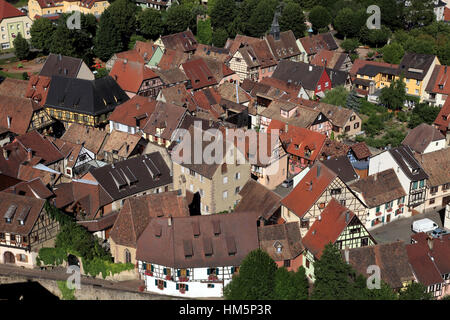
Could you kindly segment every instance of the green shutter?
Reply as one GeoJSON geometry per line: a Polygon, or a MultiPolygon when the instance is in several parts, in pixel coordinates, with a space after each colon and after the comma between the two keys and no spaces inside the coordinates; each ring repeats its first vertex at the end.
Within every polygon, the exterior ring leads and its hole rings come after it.
{"type": "Polygon", "coordinates": [[[188,278],[190,274],[190,270],[188,268],[186,271],[186,275],[188,278]]]}
{"type": "Polygon", "coordinates": [[[154,267],[155,266],[151,265],[151,272],[154,272],[154,267]]]}
{"type": "Polygon", "coordinates": [[[159,280],[155,279],[155,286],[158,286],[158,281],[159,280]]]}
{"type": "Polygon", "coordinates": [[[165,267],[163,270],[164,275],[167,275],[167,270],[165,267]]]}
{"type": "Polygon", "coordinates": [[[179,290],[179,284],[177,282],[176,286],[176,290],[179,290]]]}
{"type": "Polygon", "coordinates": [[[377,206],[376,208],[376,212],[380,212],[380,206],[377,206]]]}
{"type": "Polygon", "coordinates": [[[235,268],[233,267],[231,267],[231,273],[234,274],[235,272],[235,268]]]}
{"type": "Polygon", "coordinates": [[[143,261],[142,266],[143,270],[146,270],[146,263],[144,262],[143,261]]]}
{"type": "Polygon", "coordinates": [[[209,271],[211,271],[208,267],[207,271],[207,275],[210,275],[211,272],[209,271]]]}
{"type": "Polygon", "coordinates": [[[185,288],[185,290],[188,291],[189,289],[189,287],[186,283],[185,288]]]}
{"type": "Polygon", "coordinates": [[[164,282],[164,288],[168,287],[167,286],[167,282],[165,280],[164,282]]]}
{"type": "Polygon", "coordinates": [[[177,270],[177,275],[179,278],[181,274],[180,270],[177,270]]]}
{"type": "Polygon", "coordinates": [[[216,276],[220,275],[219,274],[219,268],[216,268],[216,276]]]}

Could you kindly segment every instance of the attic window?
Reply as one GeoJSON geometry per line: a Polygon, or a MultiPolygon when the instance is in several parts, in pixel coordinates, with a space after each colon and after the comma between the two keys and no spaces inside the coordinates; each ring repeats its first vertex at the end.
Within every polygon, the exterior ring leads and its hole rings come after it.
{"type": "Polygon", "coordinates": [[[212,221],[213,227],[213,232],[215,236],[219,236],[221,232],[220,226],[220,222],[218,220],[214,220],[212,221]]]}
{"type": "Polygon", "coordinates": [[[211,238],[207,237],[209,238],[204,238],[203,242],[204,248],[204,253],[206,257],[209,257],[213,255],[213,248],[211,238]]]}
{"type": "Polygon", "coordinates": [[[277,254],[281,254],[282,253],[283,245],[278,241],[276,241],[273,246],[274,246],[275,249],[277,254]]]}
{"type": "Polygon", "coordinates": [[[193,234],[195,238],[198,238],[200,234],[200,230],[199,223],[197,222],[193,222],[192,224],[193,230],[193,234]]]}
{"type": "Polygon", "coordinates": [[[234,256],[237,252],[236,243],[234,237],[231,236],[226,238],[226,243],[229,257],[230,256],[234,256]]]}
{"type": "Polygon", "coordinates": [[[8,208],[4,216],[6,223],[11,223],[12,220],[16,211],[17,207],[17,205],[13,204],[11,204],[8,208]]]}
{"type": "Polygon", "coordinates": [[[183,246],[185,258],[191,258],[193,256],[193,252],[192,241],[190,240],[183,240],[183,246]]]}

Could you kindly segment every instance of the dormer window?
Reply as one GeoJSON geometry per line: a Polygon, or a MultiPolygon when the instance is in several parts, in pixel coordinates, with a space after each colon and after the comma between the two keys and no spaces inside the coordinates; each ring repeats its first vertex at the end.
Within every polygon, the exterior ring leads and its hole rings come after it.
{"type": "Polygon", "coordinates": [[[273,246],[274,246],[275,249],[277,254],[281,254],[282,253],[283,245],[278,241],[276,241],[273,246]]]}

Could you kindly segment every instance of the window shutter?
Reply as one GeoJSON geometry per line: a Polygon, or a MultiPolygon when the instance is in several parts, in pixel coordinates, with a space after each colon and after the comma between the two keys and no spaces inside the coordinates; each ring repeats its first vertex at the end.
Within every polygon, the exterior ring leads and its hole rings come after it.
{"type": "Polygon", "coordinates": [[[190,274],[190,270],[188,268],[186,271],[186,275],[188,278],[190,274]]]}
{"type": "Polygon", "coordinates": [[[188,291],[189,289],[189,285],[186,284],[185,287],[185,291],[188,291]]]}
{"type": "Polygon", "coordinates": [[[158,286],[158,281],[159,280],[155,279],[155,286],[158,286]]]}
{"type": "Polygon", "coordinates": [[[179,284],[177,282],[176,286],[176,290],[179,290],[179,284]]]}
{"type": "Polygon", "coordinates": [[[231,267],[231,273],[234,274],[235,272],[235,268],[233,267],[231,267]]]}
{"type": "Polygon", "coordinates": [[[165,267],[163,270],[164,275],[167,275],[167,270],[165,267]]]}
{"type": "Polygon", "coordinates": [[[151,272],[154,272],[154,267],[155,266],[151,265],[151,272]]]}
{"type": "Polygon", "coordinates": [[[179,278],[181,274],[180,270],[177,270],[177,275],[179,278]]]}
{"type": "Polygon", "coordinates": [[[220,275],[219,274],[219,268],[216,268],[216,276],[220,275]]]}
{"type": "Polygon", "coordinates": [[[207,275],[210,275],[211,271],[208,267],[207,271],[207,275]]]}
{"type": "Polygon", "coordinates": [[[164,288],[168,287],[167,286],[167,282],[165,280],[164,282],[164,288]]]}

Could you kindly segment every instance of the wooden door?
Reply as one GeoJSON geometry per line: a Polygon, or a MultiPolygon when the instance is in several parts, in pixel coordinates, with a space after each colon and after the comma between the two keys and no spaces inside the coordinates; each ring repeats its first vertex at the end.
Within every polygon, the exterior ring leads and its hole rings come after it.
{"type": "Polygon", "coordinates": [[[15,258],[13,253],[12,255],[12,253],[8,251],[4,253],[4,263],[10,263],[14,264],[15,262],[15,258]]]}

